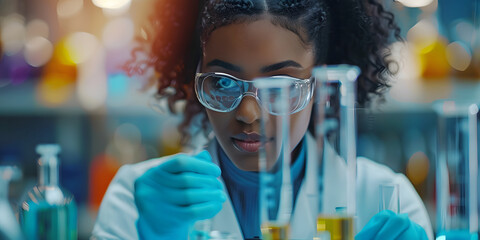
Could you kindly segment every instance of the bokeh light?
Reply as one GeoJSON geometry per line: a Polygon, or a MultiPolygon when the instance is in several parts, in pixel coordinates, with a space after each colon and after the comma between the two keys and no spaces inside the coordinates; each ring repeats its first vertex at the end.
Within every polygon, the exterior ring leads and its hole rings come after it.
{"type": "Polygon", "coordinates": [[[70,81],[66,80],[59,75],[53,74],[49,74],[51,75],[44,76],[40,82],[37,88],[37,95],[39,102],[48,107],[56,107],[61,105],[68,101],[73,93],[73,85],[70,81]]]}
{"type": "Polygon", "coordinates": [[[94,53],[98,46],[98,42],[97,38],[93,35],[89,33],[83,32],[77,32],[68,36],[66,40],[65,45],[67,51],[67,55],[70,60],[71,61],[76,64],[82,63],[88,60],[94,53]]]}
{"type": "Polygon", "coordinates": [[[68,18],[74,16],[80,12],[83,8],[84,5],[83,0],[59,0],[57,4],[57,14],[59,18],[68,18]]]}
{"type": "Polygon", "coordinates": [[[409,30],[407,34],[407,38],[410,43],[412,43],[416,50],[422,53],[425,53],[430,51],[434,48],[434,44],[438,41],[439,35],[436,27],[434,22],[428,19],[422,19],[409,30]]]}
{"type": "Polygon", "coordinates": [[[447,46],[446,51],[447,60],[451,67],[459,71],[465,71],[470,65],[472,58],[472,56],[468,47],[463,44],[462,42],[457,41],[452,43],[451,43],[447,46]]]}
{"type": "Polygon", "coordinates": [[[93,4],[98,7],[106,9],[118,9],[123,8],[131,4],[131,0],[92,0],[93,4]]]}
{"type": "Polygon", "coordinates": [[[126,95],[128,91],[128,89],[129,77],[127,76],[123,73],[112,73],[114,74],[109,74],[108,79],[108,92],[109,96],[115,96],[122,97],[126,95]]]}
{"type": "Polygon", "coordinates": [[[456,40],[461,41],[465,43],[473,43],[475,31],[475,29],[474,25],[470,22],[464,19],[460,19],[455,22],[453,29],[453,32],[455,36],[456,40]]]}
{"type": "Polygon", "coordinates": [[[178,123],[174,121],[167,121],[163,124],[160,135],[161,137],[160,141],[160,145],[162,149],[162,155],[170,155],[178,153],[182,150],[181,147],[181,137],[180,132],[179,132],[177,127],[178,123]]]}
{"type": "Polygon", "coordinates": [[[403,4],[404,6],[409,7],[424,7],[429,5],[435,1],[433,0],[396,0],[399,2],[403,4]]]}
{"type": "Polygon", "coordinates": [[[29,22],[26,27],[26,37],[27,41],[32,39],[33,38],[38,37],[42,37],[48,39],[49,37],[49,28],[48,24],[44,21],[39,19],[36,19],[29,22]]]}
{"type": "Polygon", "coordinates": [[[407,167],[406,172],[407,176],[414,185],[418,185],[424,182],[428,175],[430,162],[428,157],[427,156],[424,152],[415,152],[410,158],[407,163],[407,167]]]}
{"type": "Polygon", "coordinates": [[[95,212],[99,208],[104,195],[111,181],[120,167],[121,166],[117,159],[107,154],[100,154],[94,158],[90,166],[89,185],[89,204],[95,212]]]}
{"type": "Polygon", "coordinates": [[[24,45],[26,36],[26,30],[24,25],[25,21],[23,16],[16,14],[11,14],[3,19],[1,27],[1,35],[3,46],[4,51],[6,55],[13,55],[21,51],[24,45]]]}
{"type": "Polygon", "coordinates": [[[106,55],[105,50],[101,44],[97,44],[93,49],[92,47],[93,54],[88,60],[78,65],[79,70],[79,74],[77,84],[77,95],[80,103],[83,108],[90,111],[97,110],[104,106],[106,101],[107,95],[107,74],[105,69],[106,55]]]}
{"type": "Polygon", "coordinates": [[[27,63],[34,67],[38,67],[42,66],[48,62],[52,56],[53,52],[53,46],[51,42],[47,39],[43,37],[37,36],[27,41],[24,53],[25,59],[27,63]]]}
{"type": "Polygon", "coordinates": [[[127,164],[136,162],[144,160],[145,156],[145,149],[142,145],[142,135],[138,127],[130,123],[123,123],[115,129],[112,141],[108,144],[106,152],[110,155],[115,157],[121,164],[127,164]]]}
{"type": "Polygon", "coordinates": [[[0,87],[10,85],[8,84],[18,85],[24,83],[31,75],[33,71],[33,67],[30,66],[25,60],[23,54],[20,52],[16,54],[11,56],[7,55],[0,59],[0,87]]]}
{"type": "Polygon", "coordinates": [[[134,25],[131,19],[127,18],[118,18],[111,21],[105,26],[103,33],[103,45],[109,49],[115,49],[127,46],[133,40],[134,36],[134,25]]]}

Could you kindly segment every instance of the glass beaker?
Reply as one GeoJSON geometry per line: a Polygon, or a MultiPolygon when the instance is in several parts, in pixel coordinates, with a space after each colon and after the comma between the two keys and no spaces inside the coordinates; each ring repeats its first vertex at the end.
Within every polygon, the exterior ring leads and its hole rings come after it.
{"type": "Polygon", "coordinates": [[[21,173],[19,169],[15,167],[11,166],[0,166],[0,229],[0,239],[7,239],[14,240],[23,239],[21,232],[20,227],[16,218],[11,208],[10,204],[8,200],[8,190],[9,182],[13,180],[17,180],[21,178],[21,173]]]}
{"type": "Polygon", "coordinates": [[[477,198],[478,184],[477,180],[478,176],[478,143],[477,128],[478,120],[477,116],[479,107],[475,104],[451,100],[442,100],[434,103],[434,109],[438,116],[438,134],[436,170],[437,210],[437,231],[438,235],[437,239],[478,239],[478,213],[477,198]]]}
{"type": "Polygon", "coordinates": [[[261,144],[259,149],[260,197],[260,220],[263,239],[268,240],[281,240],[288,239],[289,233],[289,227],[293,204],[293,189],[290,172],[291,157],[290,130],[290,89],[296,85],[290,79],[280,77],[274,80],[267,78],[254,79],[254,85],[257,89],[262,107],[260,122],[260,140],[261,144]]]}
{"type": "Polygon", "coordinates": [[[38,184],[25,195],[21,205],[19,214],[21,227],[26,238],[30,240],[35,239],[77,239],[77,207],[73,195],[59,186],[59,162],[57,156],[60,151],[60,147],[55,144],[43,144],[37,146],[36,151],[42,157],[38,160],[39,178],[38,184]]]}
{"type": "Polygon", "coordinates": [[[310,167],[314,165],[318,168],[319,184],[318,188],[319,194],[319,200],[317,224],[317,238],[326,238],[334,240],[341,239],[354,239],[354,217],[356,213],[356,184],[355,180],[356,176],[356,116],[355,112],[356,92],[356,80],[361,71],[357,66],[343,65],[317,67],[313,71],[316,80],[315,103],[315,135],[317,143],[319,158],[316,163],[309,162],[310,167]],[[346,170],[345,179],[341,179],[346,185],[331,191],[336,193],[337,198],[343,198],[338,204],[330,202],[326,202],[323,196],[327,186],[332,186],[335,184],[323,182],[323,170],[325,164],[333,161],[337,161],[337,153],[344,162],[346,170]]]}

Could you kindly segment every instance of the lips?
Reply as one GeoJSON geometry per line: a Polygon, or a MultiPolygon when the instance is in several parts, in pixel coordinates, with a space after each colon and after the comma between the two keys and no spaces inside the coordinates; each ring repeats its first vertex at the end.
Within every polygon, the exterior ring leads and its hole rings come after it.
{"type": "Polygon", "coordinates": [[[241,151],[245,152],[252,153],[258,152],[259,149],[261,144],[260,137],[260,135],[256,133],[252,132],[253,133],[241,133],[233,136],[232,139],[236,148],[241,151]]]}

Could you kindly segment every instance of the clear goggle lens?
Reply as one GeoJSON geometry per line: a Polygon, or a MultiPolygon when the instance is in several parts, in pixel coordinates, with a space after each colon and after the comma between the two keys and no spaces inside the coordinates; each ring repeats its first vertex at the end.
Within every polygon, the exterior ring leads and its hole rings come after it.
{"type": "MultiPolygon", "coordinates": [[[[229,112],[235,109],[240,103],[244,96],[252,96],[258,101],[267,101],[268,112],[275,115],[279,115],[282,111],[281,105],[279,107],[275,100],[280,95],[282,90],[278,88],[269,89],[268,99],[262,99],[258,94],[258,89],[254,87],[254,80],[250,81],[239,79],[230,75],[222,73],[198,73],[195,80],[195,90],[200,103],[207,108],[219,112],[229,112]]],[[[285,76],[272,76],[270,80],[286,79],[291,82],[289,89],[290,114],[295,113],[305,108],[312,96],[314,84],[313,79],[301,79],[285,76]]]]}

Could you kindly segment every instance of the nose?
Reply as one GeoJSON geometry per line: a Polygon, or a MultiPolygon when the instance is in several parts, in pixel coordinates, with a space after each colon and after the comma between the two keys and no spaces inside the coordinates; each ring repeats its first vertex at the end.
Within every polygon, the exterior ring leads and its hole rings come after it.
{"type": "Polygon", "coordinates": [[[236,113],[236,119],[247,124],[251,124],[255,122],[260,120],[261,114],[261,110],[259,105],[257,101],[254,97],[250,96],[245,96],[242,100],[237,108],[236,113]]]}

